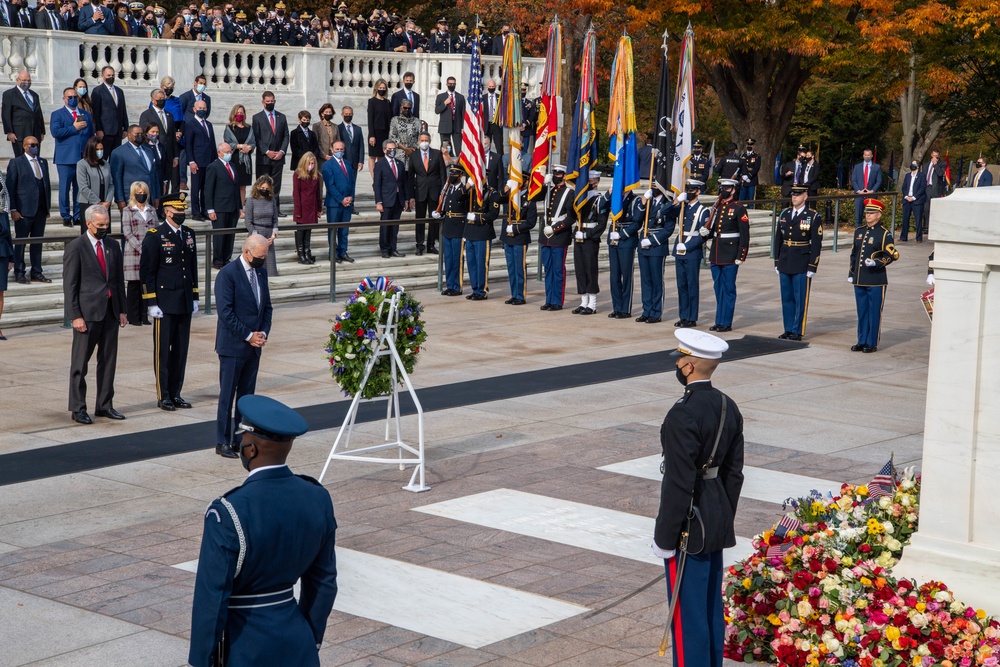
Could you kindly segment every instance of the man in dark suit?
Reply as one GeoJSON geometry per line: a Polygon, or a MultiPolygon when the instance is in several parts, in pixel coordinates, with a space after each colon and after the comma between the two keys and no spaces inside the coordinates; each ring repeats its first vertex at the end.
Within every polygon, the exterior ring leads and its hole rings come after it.
{"type": "Polygon", "coordinates": [[[16,0],[11,0],[9,5],[13,10],[11,27],[26,29],[35,29],[35,14],[34,9],[28,6],[26,1],[16,0]]]}
{"type": "Polygon", "coordinates": [[[106,157],[122,143],[123,134],[128,127],[129,123],[124,93],[115,84],[115,69],[106,65],[102,70],[101,75],[104,83],[95,87],[91,94],[95,135],[103,142],[106,157]]]}
{"type": "Polygon", "coordinates": [[[439,116],[439,131],[442,144],[446,141],[450,142],[453,148],[453,155],[461,155],[462,132],[464,125],[464,115],[466,104],[465,96],[460,93],[455,92],[456,86],[456,77],[447,77],[447,91],[438,95],[435,102],[435,111],[439,116]]]}
{"type": "Polygon", "coordinates": [[[289,165],[289,170],[294,172],[297,168],[299,160],[308,152],[312,152],[318,163],[322,164],[322,159],[317,133],[310,128],[311,114],[308,110],[301,110],[298,115],[298,124],[295,128],[290,130],[290,137],[291,159],[289,165]]]}
{"type": "Polygon", "coordinates": [[[988,170],[985,158],[981,157],[977,159],[975,164],[976,170],[970,178],[969,187],[988,187],[993,185],[993,178],[992,173],[988,170]]]}
{"type": "Polygon", "coordinates": [[[180,150],[177,139],[177,126],[172,114],[165,109],[166,97],[162,89],[158,88],[150,92],[151,106],[140,114],[139,124],[146,130],[150,124],[155,124],[159,130],[158,142],[162,149],[162,157],[165,163],[162,167],[164,181],[169,181],[174,190],[179,182],[174,182],[176,170],[179,165],[180,150]]]}
{"type": "Polygon", "coordinates": [[[397,91],[391,96],[392,110],[392,116],[395,117],[399,115],[402,102],[407,99],[412,105],[411,113],[414,118],[419,118],[419,103],[420,95],[412,90],[416,76],[411,72],[406,72],[403,76],[403,89],[397,91]]]}
{"type": "Polygon", "coordinates": [[[190,196],[192,200],[192,220],[203,220],[206,212],[205,197],[205,177],[204,170],[217,158],[217,143],[212,124],[207,121],[207,104],[203,101],[197,101],[194,106],[194,114],[187,116],[185,121],[184,138],[188,166],[191,172],[190,183],[190,196]]]}
{"type": "Polygon", "coordinates": [[[152,205],[156,207],[162,194],[156,161],[152,152],[146,144],[144,133],[139,125],[130,125],[127,130],[128,141],[112,153],[110,162],[116,203],[120,212],[128,205],[131,186],[134,181],[145,182],[149,188],[149,198],[152,205]]]}
{"type": "Polygon", "coordinates": [[[945,163],[940,159],[940,152],[937,150],[931,150],[931,159],[927,167],[920,170],[925,179],[927,195],[927,199],[924,209],[924,215],[922,223],[923,231],[929,231],[929,219],[932,200],[942,197],[946,194],[948,184],[945,171],[946,167],[945,163]]]}
{"type": "Polygon", "coordinates": [[[807,148],[804,144],[800,144],[797,150],[797,154],[795,159],[789,161],[783,165],[781,172],[781,194],[782,198],[786,198],[790,197],[791,189],[794,185],[805,185],[803,175],[806,164],[808,161],[806,158],[807,148]]]}
{"type": "MultiPolygon", "coordinates": [[[[338,140],[333,143],[333,156],[323,164],[322,174],[326,191],[325,204],[328,223],[339,222],[350,222],[353,210],[357,171],[354,169],[354,165],[346,159],[344,141],[338,140]]],[[[335,252],[335,261],[340,263],[345,261],[351,263],[355,262],[347,253],[349,229],[346,227],[336,228],[336,244],[332,242],[334,230],[328,229],[328,240],[331,250],[335,252]]]]}
{"type": "Polygon", "coordinates": [[[243,395],[254,394],[261,352],[267,340],[271,328],[272,310],[266,271],[264,264],[269,248],[268,240],[258,234],[251,234],[244,242],[239,260],[229,264],[218,273],[215,282],[215,294],[218,317],[215,349],[220,361],[219,392],[216,433],[216,453],[227,458],[238,458],[239,436],[235,435],[234,426],[240,424],[242,416],[237,407],[234,421],[233,406],[243,395]]]}
{"type": "MultiPolygon", "coordinates": [[[[39,154],[40,147],[37,138],[29,136],[24,141],[22,155],[11,160],[8,165],[6,183],[10,200],[10,217],[14,221],[16,238],[44,237],[45,223],[48,217],[51,198],[51,187],[48,164],[39,154]]],[[[48,283],[52,281],[42,273],[42,244],[36,243],[30,245],[30,281],[48,283]]],[[[18,245],[15,249],[14,267],[16,280],[23,285],[28,283],[24,258],[26,245],[18,245]]]]}
{"type": "Polygon", "coordinates": [[[65,317],[72,323],[73,333],[70,374],[69,408],[73,420],[82,424],[91,424],[92,420],[87,411],[86,394],[86,370],[93,352],[97,347],[97,395],[95,415],[117,420],[126,418],[113,407],[114,387],[118,342],[118,330],[127,325],[126,304],[122,249],[118,242],[105,239],[110,229],[110,215],[103,206],[95,205],[85,211],[87,232],[66,245],[63,260],[63,284],[65,317]]]}
{"type": "MultiPolygon", "coordinates": [[[[422,132],[418,138],[418,149],[409,156],[408,172],[410,180],[409,186],[410,194],[410,208],[415,208],[417,220],[429,217],[431,212],[437,209],[441,201],[442,193],[447,177],[447,167],[440,151],[430,147],[430,133],[422,132]]],[[[430,254],[438,254],[435,247],[439,234],[439,223],[431,223],[427,241],[427,249],[430,254]]],[[[417,223],[415,231],[417,256],[424,255],[425,223],[417,223]]]]}
{"type": "Polygon", "coordinates": [[[1,112],[3,131],[12,146],[15,157],[23,154],[22,144],[25,138],[31,136],[40,141],[44,139],[45,133],[45,126],[39,96],[30,90],[31,84],[31,75],[23,70],[18,73],[15,86],[5,91],[2,96],[2,112],[1,112]]]}
{"type": "Polygon", "coordinates": [[[486,93],[483,98],[483,110],[485,122],[484,135],[490,137],[492,143],[495,148],[499,148],[503,145],[504,135],[504,128],[492,121],[496,116],[496,111],[500,102],[500,96],[495,82],[491,78],[487,83],[487,88],[486,93]]]}
{"type": "MultiPolygon", "coordinates": [[[[205,170],[204,185],[204,198],[208,216],[212,223],[213,230],[238,227],[241,204],[238,178],[231,164],[232,153],[230,145],[226,142],[220,142],[217,147],[218,159],[209,164],[205,170]]],[[[234,233],[214,236],[213,267],[220,269],[230,262],[234,246],[234,233]]]]}
{"type": "Polygon", "coordinates": [[[38,10],[35,16],[35,24],[36,28],[44,30],[68,30],[72,29],[66,20],[65,15],[61,15],[56,9],[54,3],[51,9],[39,2],[38,5],[38,10]]]}
{"type": "Polygon", "coordinates": [[[500,180],[503,169],[502,159],[499,153],[492,150],[492,140],[488,135],[484,135],[483,139],[484,151],[484,169],[486,176],[487,185],[496,191],[500,191],[500,180]]]}
{"type": "Polygon", "coordinates": [[[873,151],[866,148],[863,152],[863,161],[853,167],[851,179],[851,186],[857,195],[855,200],[856,226],[861,226],[863,217],[864,203],[868,196],[881,188],[882,180],[881,166],[873,162],[873,151]]]}
{"type": "Polygon", "coordinates": [[[273,194],[278,207],[278,215],[281,215],[279,195],[285,158],[290,138],[288,125],[284,114],[275,110],[275,94],[266,90],[262,96],[263,110],[252,117],[252,131],[257,145],[256,160],[256,172],[258,177],[265,174],[271,176],[273,183],[273,194]]]}
{"type": "Polygon", "coordinates": [[[78,106],[78,95],[75,88],[70,87],[63,90],[63,98],[64,106],[53,111],[50,118],[50,128],[55,144],[53,161],[56,165],[59,177],[59,207],[64,226],[73,226],[80,218],[76,172],[76,165],[82,157],[87,142],[93,134],[93,124],[90,114],[78,106]]]}
{"type": "Polygon", "coordinates": [[[211,114],[211,97],[205,93],[207,82],[205,75],[199,75],[195,77],[194,86],[190,89],[181,94],[178,98],[181,104],[183,112],[185,116],[194,114],[194,107],[196,102],[201,101],[205,102],[207,111],[211,114]]]}
{"type": "Polygon", "coordinates": [[[507,22],[502,24],[501,30],[501,34],[494,38],[492,45],[491,55],[498,56],[503,56],[506,43],[510,36],[511,25],[507,22]]]}
{"type": "Polygon", "coordinates": [[[115,31],[115,19],[114,12],[107,8],[103,7],[99,4],[90,3],[81,7],[78,19],[78,31],[95,35],[113,35],[115,31]]]}
{"type": "Polygon", "coordinates": [[[902,223],[900,237],[900,242],[907,242],[911,215],[915,218],[916,226],[916,242],[922,242],[923,238],[922,222],[923,218],[923,210],[927,200],[926,191],[926,183],[916,161],[911,161],[910,170],[904,177],[901,192],[903,197],[902,210],[902,223]]]}
{"type": "Polygon", "coordinates": [[[343,122],[337,126],[339,137],[345,146],[345,159],[348,164],[355,165],[356,171],[360,171],[364,163],[365,138],[361,127],[353,123],[354,111],[352,107],[344,106],[341,113],[343,122]]]}
{"type": "MultiPolygon", "coordinates": [[[[375,165],[373,175],[373,186],[377,210],[380,214],[380,220],[399,220],[403,211],[408,208],[408,185],[403,162],[395,157],[396,151],[396,143],[386,139],[383,143],[385,159],[378,160],[375,165]]],[[[398,225],[382,225],[379,232],[379,245],[382,258],[397,257],[406,257],[397,250],[398,225]]]]}

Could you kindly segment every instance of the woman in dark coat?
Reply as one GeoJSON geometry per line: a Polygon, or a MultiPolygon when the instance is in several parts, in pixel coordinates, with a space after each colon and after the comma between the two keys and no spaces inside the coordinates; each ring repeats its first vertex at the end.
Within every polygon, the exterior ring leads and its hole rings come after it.
{"type": "Polygon", "coordinates": [[[367,112],[368,116],[369,146],[368,152],[369,158],[369,169],[372,174],[376,158],[384,157],[382,146],[384,141],[389,137],[390,122],[392,117],[392,106],[388,96],[388,83],[383,79],[379,79],[375,82],[373,97],[369,99],[367,112]]]}

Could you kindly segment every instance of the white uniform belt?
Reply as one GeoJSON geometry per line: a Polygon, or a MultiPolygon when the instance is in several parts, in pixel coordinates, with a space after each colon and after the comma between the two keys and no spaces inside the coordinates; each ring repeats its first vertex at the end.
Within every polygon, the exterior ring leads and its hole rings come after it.
{"type": "Polygon", "coordinates": [[[289,588],[284,590],[268,593],[256,594],[234,595],[230,596],[229,609],[248,609],[272,606],[285,603],[294,600],[293,588],[289,588]],[[232,604],[237,601],[240,604],[232,604]]]}
{"type": "Polygon", "coordinates": [[[592,229],[597,227],[599,223],[585,223],[581,226],[585,229],[592,229]]]}
{"type": "Polygon", "coordinates": [[[736,238],[740,237],[740,233],[723,233],[718,235],[720,239],[721,238],[736,238]]]}

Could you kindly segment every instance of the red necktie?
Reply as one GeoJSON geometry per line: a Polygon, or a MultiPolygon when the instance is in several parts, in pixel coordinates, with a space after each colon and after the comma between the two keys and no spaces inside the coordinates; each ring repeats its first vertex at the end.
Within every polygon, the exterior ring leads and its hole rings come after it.
{"type": "Polygon", "coordinates": [[[73,111],[72,112],[74,124],[77,120],[77,113],[75,110],[73,111]]]}
{"type": "Polygon", "coordinates": [[[268,113],[270,125],[273,135],[276,131],[275,124],[273,113],[268,113]]]}
{"type": "Polygon", "coordinates": [[[390,164],[392,171],[394,175],[394,178],[398,180],[398,174],[395,165],[395,161],[394,159],[390,159],[390,164]]]}
{"type": "Polygon", "coordinates": [[[450,95],[451,103],[451,114],[453,120],[455,117],[455,97],[453,93],[450,95]]]}
{"type": "MultiPolygon", "coordinates": [[[[338,160],[338,164],[339,164],[345,176],[345,177],[349,175],[344,164],[342,160],[338,160]]],[[[395,169],[394,172],[395,174],[395,169]]]]}
{"type": "MultiPolygon", "coordinates": [[[[96,245],[96,251],[99,264],[105,278],[107,278],[107,269],[105,255],[102,242],[98,241],[96,245]]],[[[110,288],[107,288],[107,297],[110,299],[112,295],[110,288]]]]}
{"type": "Polygon", "coordinates": [[[866,162],[864,169],[864,189],[868,189],[869,175],[869,166],[866,162]]]}
{"type": "Polygon", "coordinates": [[[235,181],[234,173],[233,173],[232,169],[228,163],[226,163],[226,167],[227,171],[229,174],[232,181],[235,181]]]}

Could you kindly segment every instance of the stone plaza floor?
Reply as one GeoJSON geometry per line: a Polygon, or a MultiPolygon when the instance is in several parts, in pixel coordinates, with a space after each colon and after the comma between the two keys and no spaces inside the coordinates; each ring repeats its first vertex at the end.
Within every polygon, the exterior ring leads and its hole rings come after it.
{"type": "MultiPolygon", "coordinates": [[[[411,475],[393,466],[334,460],[325,482],[337,509],[339,593],[320,654],[323,666],[666,665],[671,660],[655,656],[667,608],[662,583],[593,618],[586,615],[640,587],[663,570],[648,551],[658,498],[659,424],[681,391],[669,361],[628,379],[593,378],[583,385],[527,393],[505,385],[520,373],[564,368],[671,349],[676,308],[673,271],[668,265],[665,320],[656,326],[606,318],[611,304],[605,288],[595,317],[576,316],[572,281],[563,312],[540,312],[542,286],[530,280],[527,307],[506,306],[507,285],[495,283],[489,301],[475,302],[420,291],[430,335],[413,378],[418,390],[480,380],[510,390],[510,398],[485,402],[457,395],[454,406],[426,412],[427,493],[401,491],[411,475]]],[[[129,420],[77,426],[66,411],[70,333],[62,328],[7,329],[0,355],[0,475],[11,455],[37,451],[43,471],[47,449],[71,443],[85,460],[88,446],[124,433],[148,433],[148,457],[137,462],[57,475],[0,486],[0,665],[173,667],[186,664],[193,586],[205,505],[245,478],[238,461],[216,457],[210,440],[197,452],[163,455],[173,427],[215,420],[216,398],[215,316],[197,315],[183,395],[195,408],[169,413],[156,409],[150,328],[127,327],[121,335],[115,405],[129,420]]],[[[727,555],[729,562],[745,553],[751,537],[777,521],[784,497],[847,482],[867,482],[893,452],[897,467],[920,464],[930,324],[920,302],[931,244],[900,244],[902,259],[891,267],[881,342],[876,354],[852,353],[856,323],[853,289],[847,282],[848,252],[825,253],[811,291],[806,347],[723,363],[714,383],[738,402],[745,421],[747,480],[735,525],[740,541],[727,555]]],[[[278,306],[261,366],[257,391],[301,408],[344,400],[325,367],[323,347],[337,305],[311,302],[278,306]]],[[[724,338],[773,337],[782,332],[777,281],[770,260],[757,259],[741,267],[735,329],[724,338]]],[[[289,462],[296,472],[318,476],[338,430],[313,430],[297,440],[289,462]]],[[[703,270],[700,328],[708,329],[714,312],[710,274],[703,270]]],[[[376,443],[382,436],[384,422],[359,423],[354,442],[376,443]]],[[[416,418],[406,417],[403,430],[412,433],[416,418]]]]}

